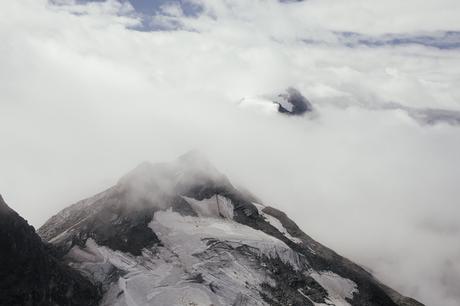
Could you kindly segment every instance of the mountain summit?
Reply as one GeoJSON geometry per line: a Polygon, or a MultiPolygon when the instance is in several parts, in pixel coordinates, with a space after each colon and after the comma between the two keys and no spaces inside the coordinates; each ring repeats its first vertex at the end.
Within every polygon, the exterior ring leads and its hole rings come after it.
{"type": "Polygon", "coordinates": [[[265,205],[235,186],[198,152],[184,155],[171,163],[143,163],[120,179],[116,185],[101,193],[70,206],[48,220],[38,231],[43,240],[52,247],[58,260],[82,275],[103,293],[98,305],[240,305],[301,305],[314,306],[337,305],[422,305],[414,300],[403,296],[383,285],[364,269],[315,241],[307,235],[281,211],[265,205]]]}

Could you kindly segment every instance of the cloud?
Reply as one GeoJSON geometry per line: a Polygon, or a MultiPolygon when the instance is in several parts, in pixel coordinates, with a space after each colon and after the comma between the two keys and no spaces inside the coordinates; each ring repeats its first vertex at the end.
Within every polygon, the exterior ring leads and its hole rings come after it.
{"type": "Polygon", "coordinates": [[[411,117],[411,112],[430,109],[460,111],[459,51],[421,45],[345,46],[337,37],[336,32],[353,32],[379,37],[388,33],[407,35],[413,33],[460,30],[458,1],[389,1],[378,3],[367,1],[311,1],[284,4],[273,0],[212,0],[192,1],[202,12],[193,16],[170,9],[156,11],[150,20],[164,26],[173,25],[166,31],[136,31],[144,17],[132,5],[115,1],[89,3],[61,1],[58,6],[43,0],[17,0],[0,3],[0,170],[0,190],[9,204],[37,226],[63,207],[112,185],[125,173],[142,161],[167,161],[193,148],[201,150],[238,185],[243,185],[267,202],[285,211],[311,236],[373,270],[379,278],[405,294],[414,296],[429,305],[457,305],[460,262],[459,233],[455,226],[459,217],[460,142],[460,127],[442,122],[434,125],[421,125],[411,117]],[[240,106],[241,98],[279,92],[291,86],[297,88],[312,103],[317,115],[313,118],[278,116],[275,108],[255,112],[240,106]],[[388,103],[399,106],[388,109],[388,103]],[[314,39],[319,43],[305,43],[314,39]]]}
{"type": "Polygon", "coordinates": [[[460,49],[460,32],[456,31],[444,31],[442,32],[436,32],[404,34],[387,34],[376,36],[372,36],[351,32],[340,32],[336,33],[339,43],[343,44],[350,47],[362,46],[377,47],[386,46],[411,45],[419,45],[443,49],[460,49]]]}

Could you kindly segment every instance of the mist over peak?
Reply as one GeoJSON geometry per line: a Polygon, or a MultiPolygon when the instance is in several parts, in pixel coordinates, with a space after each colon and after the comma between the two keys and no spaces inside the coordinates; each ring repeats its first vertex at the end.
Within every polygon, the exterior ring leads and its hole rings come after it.
{"type": "Polygon", "coordinates": [[[204,154],[197,150],[193,150],[181,155],[171,162],[158,163],[144,162],[140,164],[121,178],[118,183],[119,188],[129,188],[134,194],[151,193],[157,190],[162,193],[170,193],[181,192],[181,190],[185,190],[191,186],[199,184],[220,185],[231,185],[226,176],[218,171],[211,163],[204,154]]]}
{"type": "Polygon", "coordinates": [[[211,180],[218,180],[223,178],[223,174],[218,171],[216,167],[212,164],[207,156],[202,152],[198,150],[192,150],[178,157],[176,161],[173,162],[182,174],[184,176],[199,176],[206,177],[211,180]]]}

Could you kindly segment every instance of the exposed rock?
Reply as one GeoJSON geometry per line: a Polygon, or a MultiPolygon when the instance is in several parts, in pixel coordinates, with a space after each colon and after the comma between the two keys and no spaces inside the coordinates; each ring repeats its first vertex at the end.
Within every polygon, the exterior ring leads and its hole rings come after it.
{"type": "Polygon", "coordinates": [[[307,112],[312,112],[313,108],[311,104],[297,89],[291,87],[286,90],[286,93],[279,94],[273,101],[278,104],[278,111],[285,114],[290,115],[301,115],[307,112]]]}

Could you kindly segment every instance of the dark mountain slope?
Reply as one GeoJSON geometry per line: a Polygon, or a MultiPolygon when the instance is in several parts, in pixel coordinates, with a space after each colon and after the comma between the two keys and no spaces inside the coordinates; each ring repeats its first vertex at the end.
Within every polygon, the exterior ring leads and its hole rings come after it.
{"type": "Polygon", "coordinates": [[[32,227],[5,203],[0,195],[0,305],[21,306],[80,305],[97,305],[101,297],[99,289],[77,272],[57,261],[50,246],[45,245],[32,227]]]}

